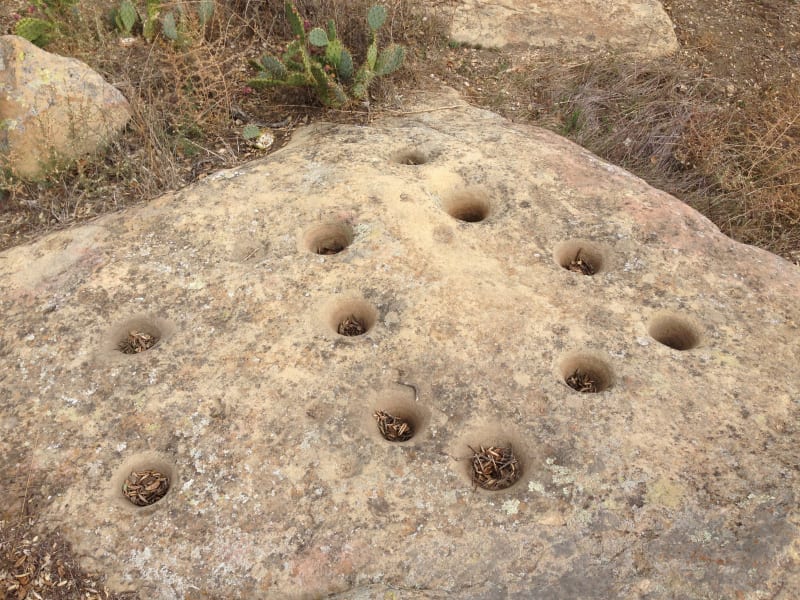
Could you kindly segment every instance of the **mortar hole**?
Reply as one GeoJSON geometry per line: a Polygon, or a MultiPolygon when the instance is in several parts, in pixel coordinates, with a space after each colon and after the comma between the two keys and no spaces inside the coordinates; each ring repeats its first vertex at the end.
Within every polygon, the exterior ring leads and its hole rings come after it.
{"type": "Polygon", "coordinates": [[[170,484],[168,476],[160,471],[155,469],[131,470],[122,486],[122,492],[129,502],[139,507],[149,506],[159,501],[167,494],[170,484]]]}
{"type": "Polygon", "coordinates": [[[568,357],[562,362],[561,371],[564,382],[572,389],[581,393],[596,393],[604,391],[612,387],[613,383],[613,377],[610,367],[603,361],[595,356],[584,354],[577,354],[568,357]]]}
{"type": "Polygon", "coordinates": [[[572,240],[561,243],[554,249],[554,258],[556,263],[563,268],[567,270],[589,276],[595,275],[603,270],[604,262],[603,252],[597,245],[585,240],[572,240]]]}
{"type": "Polygon", "coordinates": [[[305,234],[304,239],[305,246],[308,251],[321,255],[330,255],[337,254],[350,246],[353,240],[354,236],[352,228],[348,225],[344,223],[327,223],[315,227],[311,229],[305,234]]]}
{"type": "Polygon", "coordinates": [[[660,343],[676,350],[683,351],[689,350],[698,346],[700,342],[700,336],[695,326],[689,321],[678,316],[670,314],[665,314],[654,317],[649,325],[648,332],[651,337],[660,343]]]}
{"type": "Polygon", "coordinates": [[[117,349],[124,354],[137,354],[145,352],[157,344],[161,337],[160,332],[154,327],[148,327],[131,327],[125,334],[122,339],[117,342],[117,349]]]}
{"type": "Polygon", "coordinates": [[[443,205],[444,209],[451,217],[464,222],[474,223],[483,221],[489,217],[491,209],[487,194],[481,190],[465,190],[454,194],[444,200],[443,205]]]}
{"type": "Polygon", "coordinates": [[[367,327],[363,320],[354,315],[349,315],[342,320],[338,325],[337,330],[338,334],[349,337],[362,335],[367,332],[367,327]]]}
{"type": "Polygon", "coordinates": [[[364,412],[365,424],[369,429],[370,436],[377,440],[400,444],[409,443],[413,440],[419,440],[422,436],[430,419],[430,410],[419,402],[419,397],[416,387],[398,382],[393,388],[381,390],[378,394],[375,402],[370,404],[369,410],[364,412]]]}
{"type": "Polygon", "coordinates": [[[376,410],[373,415],[377,422],[378,430],[383,438],[390,442],[404,442],[412,439],[416,432],[417,428],[413,418],[406,415],[392,414],[387,411],[380,410],[376,410]]]}
{"type": "Polygon", "coordinates": [[[487,446],[481,445],[476,449],[469,445],[468,447],[472,453],[471,459],[471,471],[473,485],[487,490],[496,491],[506,489],[518,481],[522,474],[522,468],[510,445],[506,447],[489,445],[487,446]]]}
{"type": "Polygon", "coordinates": [[[429,157],[421,151],[416,149],[406,149],[395,154],[393,160],[397,163],[403,165],[416,166],[428,163],[429,161],[429,157]]]}
{"type": "Polygon", "coordinates": [[[329,312],[328,321],[329,326],[333,332],[340,336],[347,337],[356,337],[364,335],[372,329],[377,322],[378,312],[371,304],[363,300],[355,299],[338,302],[329,312]]]}

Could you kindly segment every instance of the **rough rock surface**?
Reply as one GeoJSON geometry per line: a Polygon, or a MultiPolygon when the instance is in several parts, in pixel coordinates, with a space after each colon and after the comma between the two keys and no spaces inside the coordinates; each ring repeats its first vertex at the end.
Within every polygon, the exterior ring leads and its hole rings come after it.
{"type": "Polygon", "coordinates": [[[335,596],[341,598],[795,598],[800,590],[800,431],[799,380],[800,270],[772,254],[736,243],[683,203],[549,132],[510,123],[493,114],[465,106],[381,120],[370,127],[318,124],[298,132],[288,146],[261,161],[213,176],[143,207],[0,253],[3,327],[0,333],[0,446],[3,474],[30,471],[30,493],[40,494],[45,518],[72,540],[88,566],[110,572],[116,589],[137,589],[146,598],[270,598],[335,596]],[[523,474],[516,484],[499,492],[473,488],[469,456],[479,445],[512,447],[523,474]],[[170,478],[169,493],[150,507],[135,507],[122,494],[123,481],[132,470],[156,469],[170,478]],[[376,409],[410,420],[416,435],[406,443],[387,443],[377,431],[376,409]],[[133,331],[159,338],[155,347],[132,355],[117,350],[133,331]],[[577,372],[591,376],[602,391],[581,394],[564,383],[577,372]],[[355,316],[369,331],[360,337],[339,336],[337,326],[355,316]],[[562,267],[577,259],[596,270],[594,276],[562,267]]]}
{"type": "Polygon", "coordinates": [[[128,103],[120,92],[84,63],[73,58],[63,57],[46,52],[19,36],[0,36],[0,167],[9,168],[16,176],[27,179],[38,179],[54,166],[65,163],[93,151],[110,141],[127,123],[130,118],[128,103]]]}
{"type": "Polygon", "coordinates": [[[669,56],[679,48],[671,21],[658,0],[585,0],[578,2],[565,2],[561,0],[545,0],[534,2],[527,0],[456,0],[451,36],[458,42],[487,47],[501,47],[509,45],[524,45],[536,47],[557,46],[567,49],[608,50],[649,57],[669,56]]]}

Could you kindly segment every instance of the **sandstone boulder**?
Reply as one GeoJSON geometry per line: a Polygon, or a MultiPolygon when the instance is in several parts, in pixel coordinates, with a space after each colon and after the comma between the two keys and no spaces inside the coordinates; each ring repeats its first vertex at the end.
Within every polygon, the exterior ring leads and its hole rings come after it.
{"type": "Polygon", "coordinates": [[[646,57],[657,57],[671,54],[677,50],[678,43],[669,17],[658,0],[584,0],[580,1],[544,0],[533,2],[526,0],[456,0],[451,31],[452,38],[459,42],[487,47],[522,46],[563,48],[567,50],[605,50],[646,57]]]}
{"type": "Polygon", "coordinates": [[[678,200],[548,131],[519,125],[447,99],[402,118],[386,118],[369,127],[318,123],[298,132],[287,146],[263,160],[220,173],[143,206],[0,253],[0,467],[10,499],[26,497],[79,551],[88,567],[109,573],[113,590],[135,589],[150,599],[255,598],[428,599],[797,598],[800,569],[800,377],[800,269],[767,252],[737,243],[678,200]],[[504,489],[482,489],[474,472],[472,449],[508,448],[516,455],[516,478],[504,489]],[[387,413],[411,425],[411,439],[389,442],[382,433],[400,431],[377,413],[387,413]],[[136,504],[149,488],[166,495],[150,506],[136,504]]]}
{"type": "Polygon", "coordinates": [[[7,35],[0,37],[0,153],[0,168],[6,168],[15,176],[30,180],[40,179],[54,166],[65,164],[84,154],[92,152],[108,142],[124,127],[130,118],[128,103],[121,93],[81,61],[48,53],[19,36],[7,35]]]}

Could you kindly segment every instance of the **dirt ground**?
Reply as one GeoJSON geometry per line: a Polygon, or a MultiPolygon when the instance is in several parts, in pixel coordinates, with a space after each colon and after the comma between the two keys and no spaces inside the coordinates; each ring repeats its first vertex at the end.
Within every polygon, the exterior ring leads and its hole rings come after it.
{"type": "MultiPolygon", "coordinates": [[[[372,107],[330,112],[313,105],[313,98],[282,93],[259,96],[245,85],[252,72],[246,62],[272,41],[246,24],[255,16],[246,13],[236,37],[198,54],[197,61],[217,61],[224,74],[225,94],[215,100],[216,118],[197,116],[202,110],[185,106],[188,122],[195,118],[196,128],[146,104],[189,70],[200,63],[172,64],[169,52],[154,53],[143,44],[126,49],[103,41],[85,47],[69,36],[53,44],[52,50],[77,55],[112,80],[121,82],[127,96],[146,83],[147,89],[133,104],[138,119],[106,156],[90,158],[47,184],[8,184],[0,192],[0,249],[27,242],[49,231],[71,226],[138,203],[192,182],[217,169],[231,167],[277,149],[297,125],[316,119],[367,122],[387,108],[396,108],[404,86],[419,87],[434,79],[454,85],[473,101],[513,119],[555,129],[687,201],[718,224],[729,236],[767,248],[800,265],[800,128],[800,3],[795,0],[664,0],[681,44],[679,72],[666,67],[648,82],[648,98],[675,97],[670,109],[702,101],[707,120],[698,120],[695,112],[680,122],[685,129],[661,156],[638,121],[622,132],[602,133],[602,127],[587,133],[589,105],[577,103],[575,94],[586,94],[589,69],[606,74],[593,80],[598,103],[614,101],[624,109],[631,107],[615,96],[598,93],[606,83],[624,87],[627,81],[618,68],[612,76],[578,57],[554,68],[545,53],[522,56],[507,52],[458,47],[436,36],[436,24],[411,13],[410,33],[396,32],[404,43],[412,45],[406,70],[377,89],[372,107]],[[275,144],[267,151],[254,148],[241,137],[241,127],[248,122],[274,123],[275,144]],[[139,129],[144,121],[157,118],[166,120],[162,137],[147,142],[139,129]],[[159,84],[129,75],[157,71],[163,79],[159,84]],[[566,72],[584,77],[573,89],[562,83],[566,72]],[[521,78],[527,67],[539,67],[537,78],[521,78]],[[752,185],[729,183],[743,175],[752,176],[752,185]],[[639,132],[643,140],[640,152],[629,148],[636,147],[639,132]],[[169,165],[154,175],[152,165],[169,165]],[[109,52],[97,55],[98,43],[109,52]],[[757,172],[769,163],[773,171],[757,172]]],[[[103,589],[103,577],[82,572],[68,545],[54,527],[37,519],[37,507],[45,503],[23,468],[3,464],[2,493],[13,496],[0,516],[0,587],[4,598],[117,598],[103,589]]],[[[29,1],[5,0],[0,7],[0,33],[10,33],[18,16],[29,11],[29,1]]],[[[223,80],[209,76],[205,83],[211,88],[223,80]]],[[[179,106],[186,98],[174,97],[168,101],[179,106]]],[[[209,94],[200,89],[199,96],[210,103],[209,94]]],[[[394,2],[395,11],[408,6],[394,2]]]]}

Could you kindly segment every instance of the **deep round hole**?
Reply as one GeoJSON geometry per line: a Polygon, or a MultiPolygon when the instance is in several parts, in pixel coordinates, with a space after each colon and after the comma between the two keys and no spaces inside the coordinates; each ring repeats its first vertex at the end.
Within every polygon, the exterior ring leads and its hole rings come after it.
{"type": "Polygon", "coordinates": [[[377,309],[364,300],[358,299],[339,301],[329,312],[328,323],[332,331],[341,337],[358,337],[367,333],[375,326],[378,316],[377,309]]]}
{"type": "Polygon", "coordinates": [[[310,229],[304,236],[304,245],[308,251],[321,255],[330,255],[337,254],[350,246],[354,238],[352,227],[345,223],[336,222],[319,225],[310,229]]]}
{"type": "Polygon", "coordinates": [[[698,346],[700,342],[700,336],[696,327],[688,320],[673,314],[660,314],[652,318],[648,328],[648,332],[651,337],[660,343],[676,350],[683,351],[689,350],[698,346]]]}
{"type": "Polygon", "coordinates": [[[558,265],[567,270],[580,274],[590,276],[594,275],[602,271],[604,267],[604,254],[600,247],[593,243],[586,240],[568,240],[557,245],[554,251],[554,260],[558,265]]]}
{"type": "Polygon", "coordinates": [[[429,157],[423,152],[417,149],[409,148],[410,149],[405,149],[395,154],[392,160],[398,164],[414,166],[421,165],[429,162],[429,157]]]}
{"type": "Polygon", "coordinates": [[[579,353],[568,356],[562,361],[560,369],[563,380],[572,389],[581,393],[597,393],[610,389],[613,384],[613,374],[606,362],[594,355],[579,353]]]}
{"type": "Polygon", "coordinates": [[[130,503],[140,507],[150,506],[162,499],[169,492],[170,483],[168,475],[155,468],[144,468],[130,471],[122,486],[122,494],[130,503]]]}
{"type": "Polygon", "coordinates": [[[117,346],[118,350],[124,354],[137,354],[148,350],[153,347],[158,343],[160,336],[154,328],[149,328],[142,327],[138,328],[130,328],[122,339],[118,342],[117,346]]]}
{"type": "Polygon", "coordinates": [[[498,491],[508,488],[518,481],[522,474],[522,466],[514,453],[512,445],[480,445],[476,447],[468,446],[472,454],[470,458],[472,482],[474,486],[493,491],[498,491]]]}
{"type": "Polygon", "coordinates": [[[124,510],[144,511],[146,513],[157,509],[163,505],[162,500],[172,493],[172,489],[179,489],[179,483],[178,472],[170,457],[161,453],[147,450],[130,457],[126,460],[116,469],[111,481],[110,491],[113,502],[124,510]]]}
{"type": "Polygon", "coordinates": [[[474,223],[484,221],[490,215],[491,209],[487,194],[481,190],[465,190],[454,194],[444,200],[443,205],[444,209],[451,217],[464,222],[474,223]]]}
{"type": "Polygon", "coordinates": [[[104,336],[102,343],[103,352],[102,356],[116,360],[131,360],[122,356],[130,357],[143,354],[162,344],[173,335],[175,328],[171,321],[152,315],[139,315],[114,325],[104,336]]]}
{"type": "Polygon", "coordinates": [[[538,460],[531,461],[531,436],[528,431],[524,434],[506,426],[479,421],[468,425],[466,434],[453,440],[448,452],[455,459],[454,465],[465,484],[471,486],[474,491],[493,493],[511,489],[519,485],[527,475],[528,468],[534,464],[538,464],[538,460]]]}

